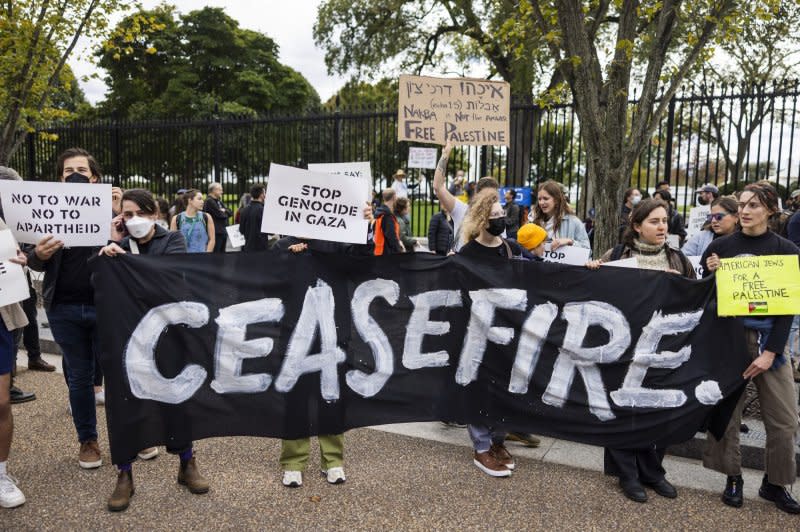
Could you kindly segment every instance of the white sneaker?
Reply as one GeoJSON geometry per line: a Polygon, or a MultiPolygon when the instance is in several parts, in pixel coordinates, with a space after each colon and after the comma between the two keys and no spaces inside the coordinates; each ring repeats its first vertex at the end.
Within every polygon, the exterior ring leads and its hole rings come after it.
{"type": "Polygon", "coordinates": [[[0,507],[7,508],[12,508],[20,506],[26,502],[25,496],[20,489],[16,486],[16,482],[13,478],[6,474],[0,476],[0,507]]]}
{"type": "Polygon", "coordinates": [[[290,471],[286,470],[288,471],[284,471],[282,482],[284,486],[294,488],[302,486],[302,471],[290,471]]]}
{"type": "Polygon", "coordinates": [[[137,455],[139,459],[144,460],[149,460],[153,459],[159,455],[159,451],[157,447],[150,447],[140,451],[137,455]]]}
{"type": "Polygon", "coordinates": [[[101,391],[95,393],[95,404],[98,405],[105,405],[105,394],[104,389],[99,390],[101,391]]]}
{"type": "Polygon", "coordinates": [[[344,483],[346,479],[343,467],[334,467],[325,471],[321,471],[322,475],[326,478],[327,482],[331,484],[337,484],[344,483]]]}

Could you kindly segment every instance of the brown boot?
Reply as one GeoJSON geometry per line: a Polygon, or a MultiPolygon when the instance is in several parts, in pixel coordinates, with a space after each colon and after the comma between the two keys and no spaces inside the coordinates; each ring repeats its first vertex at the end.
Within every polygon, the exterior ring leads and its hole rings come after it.
{"type": "Polygon", "coordinates": [[[192,494],[203,494],[209,492],[209,483],[203,478],[198,469],[194,457],[193,457],[187,461],[181,460],[178,477],[178,483],[187,487],[192,494]]]}
{"type": "Polygon", "coordinates": [[[123,511],[129,507],[130,499],[134,493],[134,488],[131,471],[120,471],[118,475],[117,483],[115,488],[107,503],[108,509],[113,512],[123,511]]]}

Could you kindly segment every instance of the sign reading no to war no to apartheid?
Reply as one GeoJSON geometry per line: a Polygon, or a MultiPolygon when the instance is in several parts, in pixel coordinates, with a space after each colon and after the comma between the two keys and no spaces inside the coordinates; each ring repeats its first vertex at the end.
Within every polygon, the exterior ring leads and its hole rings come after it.
{"type": "Polygon", "coordinates": [[[785,315],[800,314],[800,269],[797,255],[776,255],[774,256],[751,256],[721,259],[719,267],[716,272],[718,316],[785,315]]]}
{"type": "Polygon", "coordinates": [[[402,75],[399,82],[398,139],[402,141],[410,141],[445,145],[448,141],[464,145],[508,145],[510,137],[509,121],[510,111],[510,87],[509,83],[465,78],[442,78],[402,75]]]}
{"type": "Polygon", "coordinates": [[[111,184],[92,184],[14,181],[0,181],[0,195],[6,222],[17,240],[22,243],[36,244],[44,236],[50,234],[72,247],[103,246],[108,242],[112,212],[112,199],[111,184]]]}
{"type": "Polygon", "coordinates": [[[345,175],[334,176],[281,165],[271,164],[270,176],[265,199],[265,205],[261,232],[349,243],[365,243],[369,223],[363,217],[363,209],[369,193],[364,178],[345,175]]]}

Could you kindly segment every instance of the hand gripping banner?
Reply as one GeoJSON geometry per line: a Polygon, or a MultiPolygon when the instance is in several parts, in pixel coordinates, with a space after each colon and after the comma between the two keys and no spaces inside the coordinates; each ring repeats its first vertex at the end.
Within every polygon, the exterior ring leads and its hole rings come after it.
{"type": "Polygon", "coordinates": [[[129,461],[142,448],[211,437],[245,435],[288,438],[339,433],[355,427],[415,421],[450,420],[502,427],[597,445],[632,448],[678,443],[711,425],[720,434],[744,382],[741,376],[748,363],[741,323],[733,318],[717,318],[714,280],[691,281],[663,272],[612,268],[594,270],[557,264],[499,260],[487,262],[457,256],[442,258],[427,254],[375,257],[315,254],[271,253],[101,257],[92,261],[103,368],[107,381],[107,414],[113,462],[129,461]]]}

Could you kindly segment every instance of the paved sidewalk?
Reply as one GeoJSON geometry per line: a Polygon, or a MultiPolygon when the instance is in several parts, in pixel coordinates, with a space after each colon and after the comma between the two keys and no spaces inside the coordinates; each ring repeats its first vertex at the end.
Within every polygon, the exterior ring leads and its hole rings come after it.
{"type": "MultiPolygon", "coordinates": [[[[706,471],[695,461],[667,458],[668,477],[680,487],[678,500],[668,500],[651,493],[648,504],[636,504],[621,496],[613,479],[597,472],[602,464],[601,449],[546,438],[541,449],[524,449],[512,443],[509,447],[518,459],[517,469],[510,479],[491,479],[472,466],[468,440],[463,430],[446,428],[437,423],[400,425],[351,431],[347,436],[346,455],[347,483],[329,487],[318,474],[319,458],[312,455],[303,488],[289,490],[280,485],[279,441],[255,438],[210,439],[196,443],[199,466],[213,484],[209,494],[195,497],[176,484],[177,459],[162,453],[155,461],[134,464],[136,493],[128,510],[120,514],[107,513],[104,503],[114,486],[116,471],[107,463],[96,471],[79,470],[74,430],[66,411],[67,395],[62,376],[20,370],[19,381],[22,388],[37,392],[38,400],[14,407],[16,429],[9,466],[29,500],[22,508],[0,511],[1,530],[349,530],[540,530],[563,529],[621,530],[644,529],[675,530],[795,530],[800,528],[800,516],[788,516],[753,495],[762,475],[748,470],[745,479],[745,506],[741,509],[726,508],[718,499],[723,476],[706,471]]],[[[102,407],[98,409],[101,447],[108,461],[108,443],[102,407]]]]}

